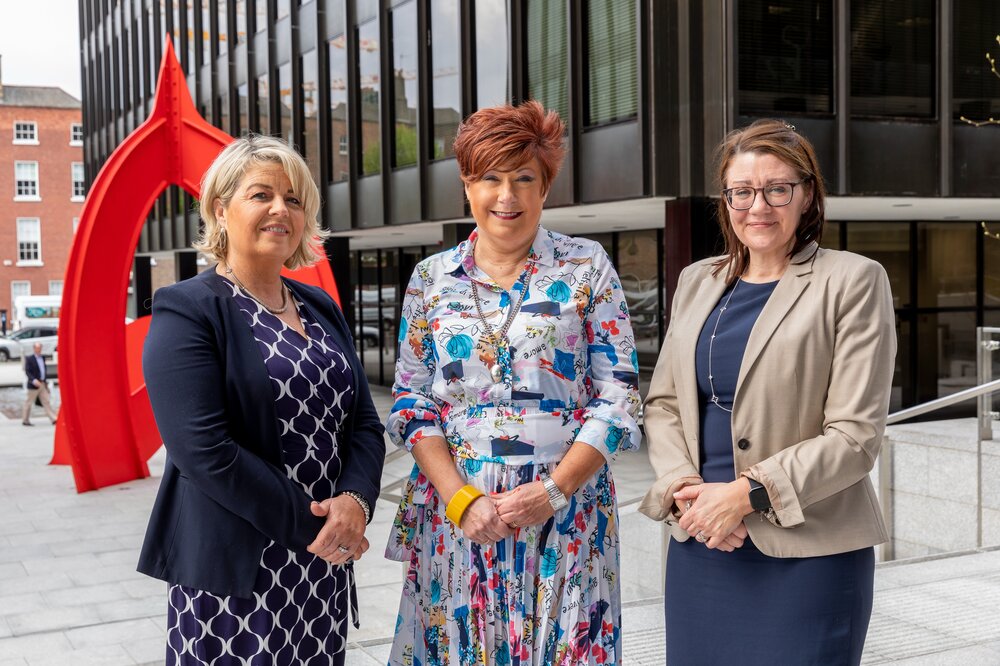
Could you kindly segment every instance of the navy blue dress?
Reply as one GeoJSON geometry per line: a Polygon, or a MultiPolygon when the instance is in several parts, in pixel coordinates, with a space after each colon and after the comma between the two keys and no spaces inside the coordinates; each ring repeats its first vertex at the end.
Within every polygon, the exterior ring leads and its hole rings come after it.
{"type": "MultiPolygon", "coordinates": [[[[860,663],[873,600],[874,550],[870,548],[828,556],[799,558],[775,558],[762,554],[748,537],[742,547],[731,553],[710,549],[693,539],[682,542],[672,540],[668,550],[665,597],[667,663],[673,666],[732,664],[770,666],[780,664],[839,666],[860,663]]],[[[732,482],[736,477],[732,447],[731,412],[740,367],[751,330],[778,282],[756,284],[739,281],[725,292],[703,326],[696,349],[696,365],[701,421],[700,473],[706,482],[732,482]],[[716,337],[711,345],[711,384],[709,380],[709,345],[714,329],[716,337]],[[712,401],[712,385],[719,404],[712,401]]],[[[783,387],[775,386],[773,399],[781,400],[783,387]]],[[[753,514],[745,520],[759,520],[753,514]]]]}
{"type": "MultiPolygon", "coordinates": [[[[263,551],[252,598],[226,597],[176,584],[170,585],[167,634],[167,664],[195,664],[281,666],[297,664],[336,666],[344,663],[349,606],[357,618],[352,568],[332,565],[308,552],[292,551],[272,541],[263,551]]],[[[345,355],[301,303],[297,303],[307,340],[233,286],[234,297],[252,330],[272,382],[277,414],[281,425],[283,460],[288,477],[300,483],[307,494],[319,501],[333,496],[342,465],[337,436],[353,404],[352,371],[345,355]]]]}

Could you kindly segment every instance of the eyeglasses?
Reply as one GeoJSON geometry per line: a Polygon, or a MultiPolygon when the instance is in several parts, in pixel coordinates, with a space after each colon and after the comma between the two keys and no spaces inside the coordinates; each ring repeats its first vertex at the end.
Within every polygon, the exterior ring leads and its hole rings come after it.
{"type": "Polygon", "coordinates": [[[793,182],[772,183],[760,188],[746,187],[725,188],[722,192],[731,208],[735,210],[748,210],[754,205],[758,191],[762,193],[767,204],[773,207],[780,207],[788,205],[792,200],[795,186],[804,182],[804,180],[793,182]]]}

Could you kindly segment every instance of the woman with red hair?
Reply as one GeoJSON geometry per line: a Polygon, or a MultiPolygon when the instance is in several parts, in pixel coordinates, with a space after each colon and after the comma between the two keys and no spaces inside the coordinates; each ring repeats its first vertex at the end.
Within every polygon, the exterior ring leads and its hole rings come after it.
{"type": "Polygon", "coordinates": [[[608,257],[599,244],[549,231],[539,225],[543,204],[561,164],[563,124],[556,113],[530,101],[524,105],[487,108],[474,113],[460,126],[454,148],[477,229],[461,245],[426,259],[416,267],[404,299],[392,411],[387,424],[393,442],[412,451],[415,462],[387,549],[387,557],[409,563],[389,664],[621,664],[618,517],[609,461],[620,451],[638,448],[640,436],[635,420],[638,398],[637,356],[622,288],[608,257]]]}

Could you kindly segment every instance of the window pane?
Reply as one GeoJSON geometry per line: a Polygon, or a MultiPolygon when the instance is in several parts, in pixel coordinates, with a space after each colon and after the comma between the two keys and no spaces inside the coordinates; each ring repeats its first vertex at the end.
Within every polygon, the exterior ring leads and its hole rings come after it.
{"type": "Polygon", "coordinates": [[[210,0],[200,0],[201,4],[201,29],[199,35],[202,47],[202,58],[204,63],[210,62],[211,58],[211,40],[210,7],[210,0]]]}
{"type": "Polygon", "coordinates": [[[477,56],[476,61],[476,100],[477,108],[499,105],[510,101],[509,66],[508,44],[510,27],[508,17],[506,0],[475,0],[475,43],[477,56]]]}
{"type": "MultiPolygon", "coordinates": [[[[217,0],[218,42],[219,54],[225,54],[228,52],[229,42],[228,21],[227,14],[228,7],[227,0],[217,0]]],[[[209,0],[201,0],[207,3],[209,0]]]]}
{"type": "Polygon", "coordinates": [[[257,77],[257,94],[258,100],[257,104],[258,110],[258,131],[262,134],[270,134],[270,111],[269,78],[267,73],[257,77]]]}
{"type": "Polygon", "coordinates": [[[230,113],[229,104],[229,94],[227,90],[221,94],[218,101],[219,107],[219,118],[218,125],[220,129],[227,132],[231,132],[229,113],[230,113]]]}
{"type": "Polygon", "coordinates": [[[330,116],[331,120],[330,136],[332,143],[330,177],[333,182],[345,181],[349,178],[347,94],[347,60],[345,35],[341,33],[328,41],[329,71],[330,116]]]}
{"type": "Polygon", "coordinates": [[[416,4],[413,0],[409,0],[392,11],[393,92],[393,112],[395,125],[394,166],[399,167],[414,165],[417,161],[417,87],[416,4]]]}
{"type": "Polygon", "coordinates": [[[431,48],[433,129],[431,160],[454,155],[453,144],[461,118],[460,89],[461,65],[459,15],[459,0],[432,0],[430,14],[432,39],[431,48]]]}
{"type": "Polygon", "coordinates": [[[934,116],[934,69],[936,65],[935,0],[852,0],[850,9],[851,19],[851,109],[854,116],[929,117],[934,116]]]}
{"type": "Polygon", "coordinates": [[[870,258],[880,263],[887,270],[895,309],[911,306],[910,291],[910,254],[909,231],[909,222],[852,222],[847,223],[847,250],[870,258]]]}
{"type": "Polygon", "coordinates": [[[260,32],[266,30],[267,26],[267,0],[255,0],[255,28],[256,32],[260,32]]]}
{"type": "Polygon", "coordinates": [[[532,0],[528,6],[527,29],[528,90],[530,97],[542,103],[545,108],[557,111],[564,120],[568,122],[567,16],[566,3],[541,0],[532,0]]]}
{"type": "Polygon", "coordinates": [[[241,44],[246,42],[247,22],[247,4],[246,0],[235,0],[236,20],[236,29],[237,31],[235,43],[241,44]]]}
{"type": "Polygon", "coordinates": [[[917,342],[918,388],[917,403],[956,393],[961,390],[975,386],[976,380],[975,312],[922,313],[918,317],[917,342]]]}
{"type": "Polygon", "coordinates": [[[362,174],[367,175],[381,173],[380,140],[380,107],[379,30],[377,15],[358,27],[359,63],[359,74],[361,89],[361,128],[362,174]]]}
{"type": "Polygon", "coordinates": [[[840,223],[827,221],[824,226],[822,235],[821,246],[828,249],[841,250],[840,243],[840,223]]]}
{"type": "Polygon", "coordinates": [[[657,229],[621,233],[618,237],[618,260],[617,269],[630,314],[642,378],[645,383],[649,381],[660,350],[659,327],[661,288],[659,281],[660,248],[657,241],[657,229]]]}
{"type": "Polygon", "coordinates": [[[833,20],[831,0],[742,0],[737,5],[738,58],[737,83],[739,113],[746,115],[832,113],[833,61],[833,20]]]}
{"type": "MultiPolygon", "coordinates": [[[[185,7],[185,32],[184,37],[187,44],[188,59],[187,64],[187,72],[192,74],[195,70],[196,60],[196,42],[193,0],[183,0],[185,7]]],[[[179,4],[182,0],[176,0],[179,4]]]]}
{"type": "Polygon", "coordinates": [[[237,135],[248,132],[250,128],[248,119],[249,109],[249,85],[245,83],[237,87],[238,114],[237,125],[233,127],[233,134],[237,135]]]}
{"type": "Polygon", "coordinates": [[[63,280],[48,280],[48,291],[49,295],[61,295],[63,292],[63,280]]]}
{"type": "Polygon", "coordinates": [[[977,225],[973,223],[943,223],[918,223],[917,247],[914,259],[920,268],[917,281],[918,291],[918,307],[974,306],[976,302],[976,241],[977,225]]]}
{"type": "Polygon", "coordinates": [[[290,0],[277,0],[277,14],[276,19],[279,20],[289,15],[290,13],[290,0]]]}
{"type": "MultiPolygon", "coordinates": [[[[1000,307],[1000,235],[996,232],[1000,232],[1000,225],[995,223],[990,224],[982,223],[983,231],[989,232],[984,239],[984,305],[988,307],[1000,307]]],[[[996,357],[1000,360],[1000,354],[996,357]]]]}
{"type": "Polygon", "coordinates": [[[955,119],[964,116],[972,120],[983,120],[1000,115],[1000,78],[993,74],[986,56],[987,51],[995,57],[1000,46],[995,38],[1000,31],[1000,4],[994,0],[963,0],[954,4],[954,52],[953,111],[955,119]]]}
{"type": "Polygon", "coordinates": [[[586,14],[587,64],[588,68],[587,111],[586,125],[592,126],[637,116],[638,106],[636,1],[632,0],[592,0],[587,5],[586,14]]]}
{"type": "Polygon", "coordinates": [[[303,98],[304,140],[303,153],[315,183],[320,184],[320,154],[318,120],[318,50],[314,49],[304,53],[300,61],[303,80],[302,84],[303,98]]]}
{"type": "Polygon", "coordinates": [[[290,62],[280,66],[278,72],[279,103],[280,123],[280,137],[293,148],[297,148],[295,138],[292,134],[292,115],[293,111],[292,94],[292,68],[290,62]]]}

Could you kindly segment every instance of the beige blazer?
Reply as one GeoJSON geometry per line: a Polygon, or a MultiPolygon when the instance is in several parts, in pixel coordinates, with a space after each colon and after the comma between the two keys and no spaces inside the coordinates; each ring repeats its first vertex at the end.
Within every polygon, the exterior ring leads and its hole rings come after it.
{"type": "MultiPolygon", "coordinates": [[[[884,542],[888,538],[869,473],[880,450],[889,401],[896,345],[893,305],[887,275],[880,264],[856,254],[815,248],[814,244],[796,255],[770,297],[752,330],[740,368],[731,419],[735,475],[745,474],[765,485],[775,512],[770,522],[752,513],[744,519],[751,539],[763,553],[778,557],[816,556],[844,552],[884,542]]],[[[712,278],[712,258],[692,264],[682,271],[673,301],[670,324],[645,403],[644,421],[649,457],[657,478],[638,509],[653,519],[668,522],[673,537],[685,541],[689,535],[678,526],[671,495],[686,484],[699,483],[700,424],[694,353],[701,328],[725,291],[725,271],[712,278]]]]}

